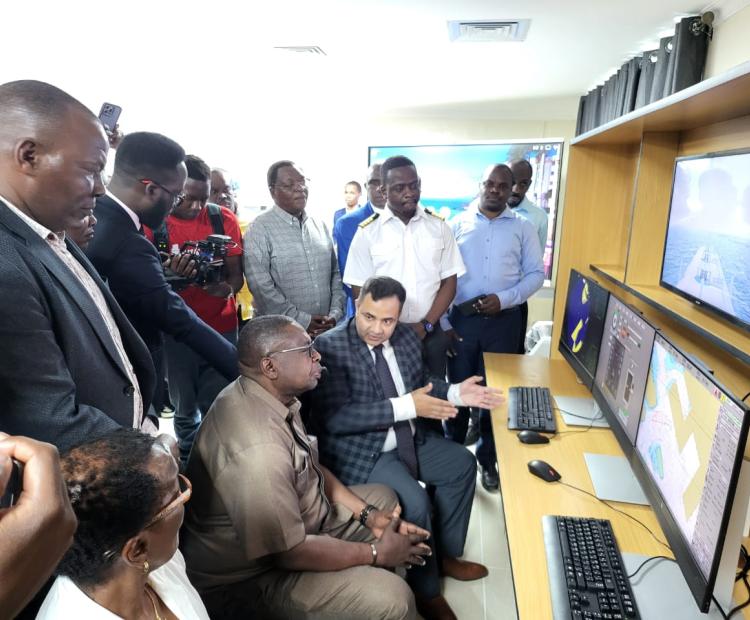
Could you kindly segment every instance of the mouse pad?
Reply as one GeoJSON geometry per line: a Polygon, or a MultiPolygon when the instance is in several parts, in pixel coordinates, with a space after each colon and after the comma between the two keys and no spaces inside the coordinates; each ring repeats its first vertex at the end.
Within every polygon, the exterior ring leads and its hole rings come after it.
{"type": "Polygon", "coordinates": [[[588,453],[584,453],[585,462],[594,488],[595,494],[599,499],[645,505],[650,505],[626,458],[622,456],[617,456],[588,453]]]}

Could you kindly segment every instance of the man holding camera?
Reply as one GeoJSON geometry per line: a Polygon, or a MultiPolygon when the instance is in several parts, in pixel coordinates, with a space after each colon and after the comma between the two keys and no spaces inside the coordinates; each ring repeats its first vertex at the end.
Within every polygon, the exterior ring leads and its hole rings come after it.
{"type": "MultiPolygon", "coordinates": [[[[163,332],[183,343],[208,362],[228,380],[233,380],[238,374],[236,348],[195,314],[166,281],[162,261],[156,248],[144,235],[143,225],[158,229],[166,215],[182,199],[186,177],[185,152],[177,143],[158,133],[138,132],[126,135],[118,149],[112,178],[106,195],[96,199],[97,229],[86,250],[87,255],[109,287],[128,318],[148,347],[158,372],[163,366],[163,332]]],[[[169,266],[181,273],[190,272],[188,255],[172,258],[169,266]]]]}
{"type": "MultiPolygon", "coordinates": [[[[200,269],[196,282],[178,291],[183,300],[199,317],[231,343],[236,345],[238,326],[237,308],[234,295],[242,288],[244,281],[242,266],[242,235],[237,217],[227,208],[208,202],[211,191],[211,169],[203,160],[193,155],[185,157],[187,179],[184,189],[184,198],[175,206],[165,222],[166,226],[155,233],[155,240],[170,249],[173,254],[187,243],[211,239],[211,235],[224,235],[228,238],[222,250],[213,253],[223,255],[223,264],[208,266],[200,269]]],[[[174,426],[180,447],[181,457],[186,460],[202,418],[207,412],[215,398],[229,382],[204,357],[185,344],[168,335],[165,340],[165,347],[170,398],[175,408],[174,426]]]]}

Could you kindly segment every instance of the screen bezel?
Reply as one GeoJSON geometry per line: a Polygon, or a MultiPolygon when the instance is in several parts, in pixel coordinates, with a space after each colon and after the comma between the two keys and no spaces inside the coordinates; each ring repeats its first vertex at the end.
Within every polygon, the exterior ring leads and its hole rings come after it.
{"type": "MultiPolygon", "coordinates": [[[[734,504],[737,484],[748,434],[749,408],[703,368],[691,360],[688,354],[658,330],[654,339],[654,348],[659,338],[681,354],[689,365],[695,369],[730,400],[739,407],[744,414],[738,442],[738,448],[732,470],[725,504],[713,559],[708,579],[704,578],[700,567],[692,554],[689,544],[675,520],[648,468],[641,457],[635,444],[633,445],[629,457],[630,464],[646,495],[669,544],[689,588],[700,610],[705,613],[709,609],[721,558],[721,554],[725,541],[727,528],[734,504]]],[[[650,376],[653,354],[653,349],[648,372],[650,376]]]]}
{"type": "Polygon", "coordinates": [[[711,152],[695,155],[676,157],[674,163],[668,215],[664,237],[659,285],[664,288],[699,307],[704,308],[728,322],[746,331],[750,331],[750,322],[746,322],[739,318],[721,309],[693,296],[671,284],[664,281],[663,272],[670,226],[673,202],[673,197],[675,186],[676,170],[679,162],[698,159],[710,159],[737,155],[750,154],[750,148],[711,152]]]}
{"type": "MultiPolygon", "coordinates": [[[[635,442],[630,440],[625,429],[622,425],[616,411],[612,409],[606,397],[597,384],[595,375],[591,390],[592,395],[597,404],[602,411],[619,444],[625,455],[629,460],[635,448],[635,442]]],[[[655,336],[660,333],[660,329],[652,323],[640,312],[634,307],[610,292],[608,302],[607,313],[609,313],[609,304],[613,298],[632,312],[637,315],[655,332],[655,336]]],[[[647,370],[647,380],[650,370],[651,359],[653,354],[653,340],[649,354],[649,366],[647,370]]],[[[640,408],[642,413],[643,403],[642,398],[640,408]]],[[[640,424],[640,412],[637,420],[640,424]]],[[[598,361],[597,363],[597,373],[598,371],[598,361]]]]}
{"type": "MultiPolygon", "coordinates": [[[[596,371],[596,366],[591,376],[583,363],[577,359],[576,355],[566,346],[564,339],[564,323],[566,314],[567,304],[571,283],[576,273],[579,277],[592,283],[607,294],[607,305],[609,302],[610,291],[599,284],[594,278],[587,276],[575,269],[571,268],[568,283],[568,287],[565,298],[565,307],[563,311],[563,325],[561,326],[560,337],[558,343],[558,350],[571,366],[582,383],[590,392],[595,381],[596,371]]],[[[598,354],[596,364],[598,366],[598,354]]]]}

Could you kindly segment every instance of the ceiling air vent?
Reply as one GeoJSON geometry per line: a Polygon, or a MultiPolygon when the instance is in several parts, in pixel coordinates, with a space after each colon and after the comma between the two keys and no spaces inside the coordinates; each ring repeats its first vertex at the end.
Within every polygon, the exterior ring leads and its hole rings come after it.
{"type": "Polygon", "coordinates": [[[516,20],[490,20],[468,21],[457,20],[448,22],[449,37],[451,41],[468,42],[513,42],[525,40],[530,24],[531,19],[520,19],[516,20]]]}
{"type": "Polygon", "coordinates": [[[275,46],[274,49],[282,50],[290,52],[299,53],[319,55],[327,55],[321,47],[317,46],[275,46]]]}

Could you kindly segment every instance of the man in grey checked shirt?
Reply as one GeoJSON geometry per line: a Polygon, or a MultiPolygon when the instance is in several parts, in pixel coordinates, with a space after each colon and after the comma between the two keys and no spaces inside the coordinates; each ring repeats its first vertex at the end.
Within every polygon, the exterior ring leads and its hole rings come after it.
{"type": "Polygon", "coordinates": [[[331,236],[325,224],[310,217],[305,212],[308,195],[307,180],[299,167],[293,161],[283,160],[272,164],[267,173],[268,186],[275,205],[270,211],[261,215],[253,222],[244,238],[244,262],[245,276],[254,300],[256,315],[281,314],[292,317],[305,328],[312,337],[332,328],[343,315],[345,298],[331,236]]]}

